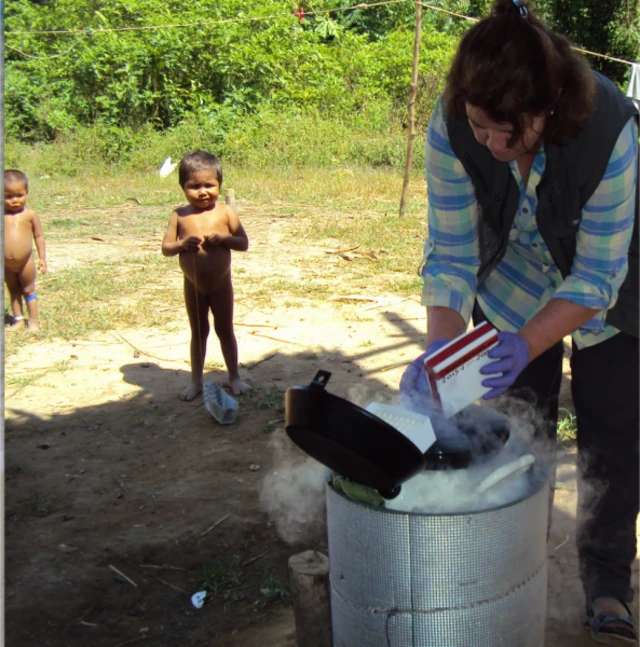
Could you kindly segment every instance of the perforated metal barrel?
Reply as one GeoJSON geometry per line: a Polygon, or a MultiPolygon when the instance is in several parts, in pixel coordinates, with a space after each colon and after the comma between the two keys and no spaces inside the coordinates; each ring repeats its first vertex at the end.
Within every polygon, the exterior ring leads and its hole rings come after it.
{"type": "Polygon", "coordinates": [[[546,545],[549,494],[545,467],[538,461],[531,476],[532,490],[524,499],[499,508],[466,514],[416,514],[387,510],[351,500],[328,485],[326,490],[333,647],[540,647],[544,644],[547,580],[546,545]]]}

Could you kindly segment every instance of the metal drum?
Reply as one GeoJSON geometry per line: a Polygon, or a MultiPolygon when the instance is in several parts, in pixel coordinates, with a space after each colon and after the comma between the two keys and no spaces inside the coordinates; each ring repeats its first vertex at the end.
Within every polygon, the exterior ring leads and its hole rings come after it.
{"type": "Polygon", "coordinates": [[[541,647],[544,642],[547,584],[546,544],[549,496],[546,467],[539,461],[531,472],[531,490],[523,499],[502,507],[465,514],[417,514],[387,510],[351,500],[328,485],[326,490],[333,647],[541,647]]]}

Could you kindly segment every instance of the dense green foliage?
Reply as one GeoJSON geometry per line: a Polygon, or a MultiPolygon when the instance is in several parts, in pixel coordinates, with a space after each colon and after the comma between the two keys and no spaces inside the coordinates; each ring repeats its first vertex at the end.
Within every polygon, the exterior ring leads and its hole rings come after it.
{"type": "MultiPolygon", "coordinates": [[[[49,140],[89,125],[138,130],[147,127],[164,129],[178,126],[188,119],[213,123],[228,133],[241,120],[265,110],[322,116],[365,115],[384,106],[389,120],[400,123],[406,111],[406,99],[411,71],[413,3],[407,2],[392,6],[369,23],[357,12],[314,15],[299,21],[287,0],[226,0],[216,3],[200,0],[165,3],[154,0],[127,0],[113,4],[99,0],[52,0],[42,7],[25,0],[14,0],[6,9],[6,130],[9,135],[29,140],[49,140]],[[194,26],[130,31],[98,31],[102,29],[190,24],[194,26]],[[40,30],[67,30],[93,28],[92,33],[52,34],[19,33],[40,30]],[[342,15],[342,22],[331,18],[342,15]]],[[[455,38],[426,29],[423,40],[421,106],[432,104],[455,43],[455,38]]]]}
{"type": "MultiPolygon", "coordinates": [[[[640,61],[640,0],[538,0],[538,4],[549,25],[554,29],[566,35],[578,46],[584,49],[629,61],[640,61]]],[[[590,55],[589,62],[593,67],[622,85],[628,80],[630,66],[590,55]]]]}
{"type": "MultiPolygon", "coordinates": [[[[532,4],[540,17],[554,30],[565,35],[574,43],[582,49],[628,61],[640,61],[640,0],[536,0],[532,4]]],[[[628,83],[630,69],[628,65],[593,56],[588,56],[590,65],[621,85],[628,83]]],[[[487,14],[492,0],[469,0],[469,16],[483,16],[487,14]]]]}
{"type": "MultiPolygon", "coordinates": [[[[351,0],[308,0],[304,5],[304,17],[294,15],[300,5],[290,0],[181,0],[169,3],[158,0],[9,0],[5,8],[5,128],[8,158],[20,163],[27,149],[20,143],[38,144],[34,152],[52,168],[72,173],[80,160],[143,166],[165,152],[177,156],[195,146],[209,146],[235,162],[264,164],[351,163],[401,166],[406,146],[406,104],[410,81],[415,19],[413,0],[402,0],[374,7],[350,9],[351,0]],[[59,153],[46,156],[54,141],[59,153]]],[[[638,0],[539,0],[540,10],[552,26],[569,34],[579,45],[621,57],[636,58],[640,39],[638,0]]],[[[466,20],[425,8],[416,112],[419,133],[423,133],[460,34],[470,25],[466,20]]],[[[429,4],[466,15],[484,16],[491,0],[432,0],[429,4]]],[[[590,62],[622,82],[627,71],[590,58],[590,62]]]]}

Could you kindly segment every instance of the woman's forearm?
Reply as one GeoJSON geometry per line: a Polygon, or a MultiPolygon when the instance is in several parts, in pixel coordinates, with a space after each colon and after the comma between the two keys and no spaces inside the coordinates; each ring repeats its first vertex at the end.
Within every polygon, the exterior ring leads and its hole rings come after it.
{"type": "Polygon", "coordinates": [[[530,349],[530,361],[538,356],[568,335],[577,330],[595,316],[599,311],[575,303],[564,299],[556,298],[550,300],[545,306],[520,329],[519,333],[528,342],[530,349]]]}
{"type": "Polygon", "coordinates": [[[448,307],[436,306],[427,306],[427,338],[426,342],[427,346],[436,339],[452,339],[464,333],[466,329],[466,325],[462,316],[456,311],[448,307]]]}

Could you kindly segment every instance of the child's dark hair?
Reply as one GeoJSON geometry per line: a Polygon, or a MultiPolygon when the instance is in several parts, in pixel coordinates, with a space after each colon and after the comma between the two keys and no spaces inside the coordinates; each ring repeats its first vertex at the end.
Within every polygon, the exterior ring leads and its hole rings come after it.
{"type": "Polygon", "coordinates": [[[576,135],[583,129],[592,112],[595,95],[595,79],[586,60],[572,50],[570,40],[550,30],[531,10],[524,1],[516,3],[512,0],[494,0],[489,15],[470,28],[461,39],[448,76],[444,96],[445,108],[449,117],[466,119],[465,102],[481,109],[494,121],[510,123],[513,127],[512,143],[517,141],[523,130],[523,115],[548,115],[542,137],[543,141],[559,144],[576,135]]]}
{"type": "Polygon", "coordinates": [[[223,177],[221,164],[218,158],[214,155],[201,150],[197,150],[192,153],[185,155],[180,162],[178,172],[180,186],[184,188],[186,181],[197,171],[206,169],[214,171],[221,188],[223,177]]]}
{"type": "Polygon", "coordinates": [[[4,171],[4,180],[5,184],[12,184],[23,183],[26,189],[28,190],[28,179],[25,173],[19,170],[13,169],[9,169],[4,171]]]}

